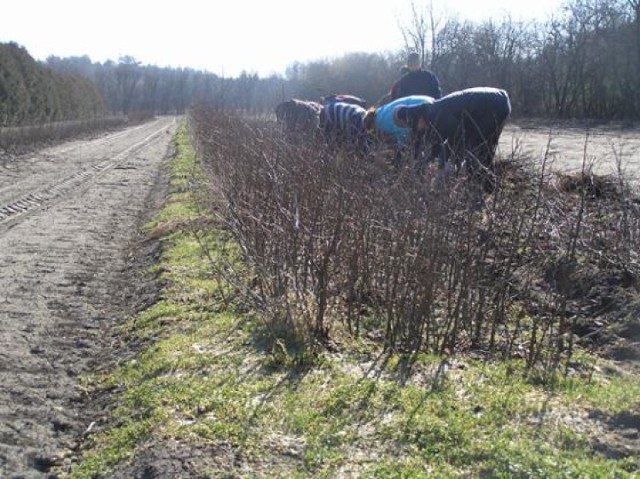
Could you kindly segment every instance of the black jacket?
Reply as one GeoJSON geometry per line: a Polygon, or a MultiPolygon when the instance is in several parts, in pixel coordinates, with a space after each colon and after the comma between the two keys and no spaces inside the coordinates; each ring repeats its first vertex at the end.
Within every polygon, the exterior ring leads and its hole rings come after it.
{"type": "Polygon", "coordinates": [[[398,80],[394,84],[391,89],[391,100],[413,95],[424,95],[439,99],[442,95],[440,85],[436,76],[431,71],[421,69],[420,70],[412,71],[406,73],[398,80]]]}

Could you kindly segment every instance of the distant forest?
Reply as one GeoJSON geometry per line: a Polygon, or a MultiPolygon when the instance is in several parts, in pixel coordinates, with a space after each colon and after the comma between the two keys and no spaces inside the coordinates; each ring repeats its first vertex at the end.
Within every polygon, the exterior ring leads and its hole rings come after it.
{"type": "Polygon", "coordinates": [[[515,116],[534,117],[636,120],[640,117],[640,0],[569,0],[553,18],[545,22],[518,22],[511,20],[474,22],[438,17],[429,9],[414,8],[412,24],[402,28],[406,48],[392,53],[350,53],[340,57],[290,65],[284,74],[261,78],[257,74],[244,72],[235,78],[225,78],[209,72],[143,65],[128,55],[115,62],[95,63],[87,56],[66,58],[50,57],[44,62],[35,61],[24,48],[14,43],[0,44],[0,127],[55,121],[94,118],[106,115],[155,114],[182,114],[195,102],[209,102],[221,108],[237,109],[256,114],[272,112],[278,102],[291,97],[314,99],[329,93],[348,93],[365,98],[372,104],[385,94],[398,76],[408,49],[421,51],[426,66],[438,75],[445,93],[473,86],[497,86],[510,92],[515,116]]]}

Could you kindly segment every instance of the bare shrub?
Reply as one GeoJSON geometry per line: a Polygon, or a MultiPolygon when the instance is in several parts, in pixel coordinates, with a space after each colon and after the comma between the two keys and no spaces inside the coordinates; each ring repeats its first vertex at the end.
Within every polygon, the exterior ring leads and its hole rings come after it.
{"type": "Polygon", "coordinates": [[[537,173],[526,166],[533,158],[516,157],[496,163],[497,186],[478,209],[467,178],[452,178],[445,190],[434,180],[434,164],[420,177],[409,160],[390,168],[382,153],[364,159],[340,150],[329,149],[314,135],[285,140],[272,122],[262,120],[248,121],[229,113],[200,107],[190,113],[199,154],[210,179],[209,203],[226,229],[234,235],[255,275],[251,281],[253,302],[262,310],[274,343],[305,353],[335,337],[336,327],[380,339],[388,349],[411,353],[423,350],[445,355],[470,349],[525,359],[531,368],[538,363],[550,369],[571,358],[583,299],[600,282],[594,269],[606,261],[610,271],[625,269],[634,279],[638,277],[637,253],[628,248],[631,240],[639,237],[638,204],[631,201],[628,192],[613,198],[610,190],[599,186],[600,196],[592,193],[601,180],[590,174],[587,164],[577,184],[560,190],[545,167],[537,173]],[[621,197],[626,207],[618,208],[621,197]]]}

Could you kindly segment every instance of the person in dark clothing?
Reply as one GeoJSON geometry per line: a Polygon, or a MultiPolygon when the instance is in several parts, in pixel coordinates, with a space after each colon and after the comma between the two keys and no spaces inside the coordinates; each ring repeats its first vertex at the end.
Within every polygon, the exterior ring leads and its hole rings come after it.
{"type": "Polygon", "coordinates": [[[322,109],[322,105],[316,102],[292,98],[278,104],[275,111],[277,122],[283,126],[285,131],[291,132],[300,131],[312,132],[318,127],[319,121],[319,116],[322,109]]]}
{"type": "Polygon", "coordinates": [[[451,158],[457,169],[464,163],[468,171],[493,181],[494,159],[498,142],[504,126],[511,112],[511,104],[508,94],[505,90],[488,87],[477,87],[463,90],[449,94],[431,103],[401,107],[396,114],[400,122],[412,129],[415,135],[424,135],[427,144],[440,143],[445,148],[441,160],[441,167],[451,158]]]}
{"type": "Polygon", "coordinates": [[[407,72],[405,73],[392,85],[389,97],[391,101],[395,100],[399,98],[414,95],[425,95],[437,99],[441,98],[442,94],[439,81],[435,74],[422,68],[419,54],[414,52],[408,56],[406,68],[407,72]]]}

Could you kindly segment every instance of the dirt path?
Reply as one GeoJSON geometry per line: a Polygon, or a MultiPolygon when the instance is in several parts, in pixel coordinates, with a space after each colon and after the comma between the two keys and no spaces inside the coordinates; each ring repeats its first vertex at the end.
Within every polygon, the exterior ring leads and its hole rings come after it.
{"type": "Polygon", "coordinates": [[[0,477],[45,477],[61,451],[74,445],[91,423],[91,415],[76,379],[99,365],[109,347],[109,329],[130,311],[132,288],[129,267],[129,247],[157,184],[170,141],[177,126],[176,118],[162,118],[155,121],[90,140],[73,141],[32,154],[0,166],[0,477]]]}

